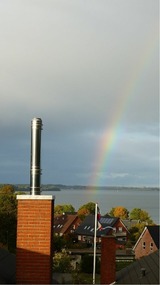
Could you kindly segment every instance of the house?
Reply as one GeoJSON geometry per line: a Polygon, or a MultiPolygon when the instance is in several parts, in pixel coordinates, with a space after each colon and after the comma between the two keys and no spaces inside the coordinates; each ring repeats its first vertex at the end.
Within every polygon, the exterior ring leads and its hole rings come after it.
{"type": "MultiPolygon", "coordinates": [[[[119,248],[123,248],[127,240],[129,232],[123,223],[120,219],[121,218],[112,217],[108,215],[101,216],[101,217],[99,221],[102,227],[101,229],[97,229],[97,234],[96,232],[97,239],[97,243],[101,243],[101,236],[104,235],[110,235],[114,233],[116,237],[116,247],[119,248]]],[[[95,222],[95,216],[93,215],[88,215],[75,231],[75,235],[76,233],[80,242],[85,242],[92,245],[93,243],[94,232],[95,222]]]]}
{"type": "Polygon", "coordinates": [[[62,236],[70,233],[74,233],[76,229],[79,225],[81,221],[77,214],[78,213],[64,213],[61,215],[55,216],[54,219],[54,234],[57,235],[62,236]]]}
{"type": "Polygon", "coordinates": [[[156,251],[148,255],[141,258],[134,262],[130,265],[124,268],[118,272],[116,274],[116,280],[115,284],[160,284],[159,275],[160,270],[159,265],[159,260],[160,256],[159,254],[159,250],[156,250],[156,251]]]}
{"type": "Polygon", "coordinates": [[[133,249],[135,253],[135,258],[137,259],[143,256],[149,255],[151,253],[159,249],[159,236],[160,226],[158,225],[153,225],[151,226],[146,226],[143,231],[136,243],[133,249]]]}

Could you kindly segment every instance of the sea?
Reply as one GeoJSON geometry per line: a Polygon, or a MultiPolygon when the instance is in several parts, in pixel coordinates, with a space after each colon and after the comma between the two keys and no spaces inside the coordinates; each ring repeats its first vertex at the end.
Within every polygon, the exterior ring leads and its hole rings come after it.
{"type": "Polygon", "coordinates": [[[85,187],[78,188],[70,187],[72,188],[60,188],[60,191],[42,191],[41,195],[53,195],[55,198],[55,205],[71,204],[75,208],[75,212],[83,205],[89,202],[98,203],[99,208],[102,215],[109,213],[112,208],[118,206],[122,206],[126,208],[129,212],[135,208],[139,208],[148,212],[151,219],[157,224],[159,224],[159,217],[160,213],[159,208],[159,203],[160,193],[158,188],[128,188],[106,189],[101,189],[97,190],[93,189],[88,189],[85,187]]]}

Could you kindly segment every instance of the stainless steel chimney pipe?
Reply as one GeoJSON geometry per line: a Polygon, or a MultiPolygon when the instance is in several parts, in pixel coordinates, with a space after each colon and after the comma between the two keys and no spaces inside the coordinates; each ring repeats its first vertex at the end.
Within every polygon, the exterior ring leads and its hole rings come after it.
{"type": "Polygon", "coordinates": [[[30,195],[40,195],[41,171],[41,136],[42,124],[42,120],[39,118],[33,118],[31,124],[31,152],[30,171],[30,195]]]}

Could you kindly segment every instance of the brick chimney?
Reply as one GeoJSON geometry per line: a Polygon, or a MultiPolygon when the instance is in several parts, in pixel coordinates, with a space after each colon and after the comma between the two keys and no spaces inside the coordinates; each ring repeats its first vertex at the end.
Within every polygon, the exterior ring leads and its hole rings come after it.
{"type": "Polygon", "coordinates": [[[17,228],[17,239],[16,262],[16,284],[51,284],[52,274],[52,256],[53,252],[52,248],[53,242],[53,224],[54,202],[54,196],[45,195],[41,196],[40,184],[41,168],[41,138],[42,122],[41,118],[33,118],[31,124],[31,156],[30,179],[30,195],[17,195],[18,205],[17,228]]]}
{"type": "Polygon", "coordinates": [[[115,269],[116,263],[115,265],[116,257],[116,246],[115,237],[113,236],[102,236],[101,239],[101,274],[100,283],[103,284],[113,284],[111,283],[115,282],[116,274],[116,267],[115,269]]]}
{"type": "Polygon", "coordinates": [[[53,240],[53,217],[54,197],[49,195],[17,195],[18,203],[17,240],[16,263],[16,284],[51,284],[52,272],[52,256],[53,252],[52,248],[53,240]]]}

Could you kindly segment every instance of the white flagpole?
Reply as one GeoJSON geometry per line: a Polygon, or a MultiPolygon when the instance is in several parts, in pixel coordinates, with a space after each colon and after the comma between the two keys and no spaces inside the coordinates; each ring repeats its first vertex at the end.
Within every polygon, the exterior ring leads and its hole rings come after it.
{"type": "Polygon", "coordinates": [[[95,205],[95,220],[94,235],[94,249],[93,264],[93,284],[95,284],[95,279],[96,265],[96,241],[97,227],[97,202],[95,205]]]}

